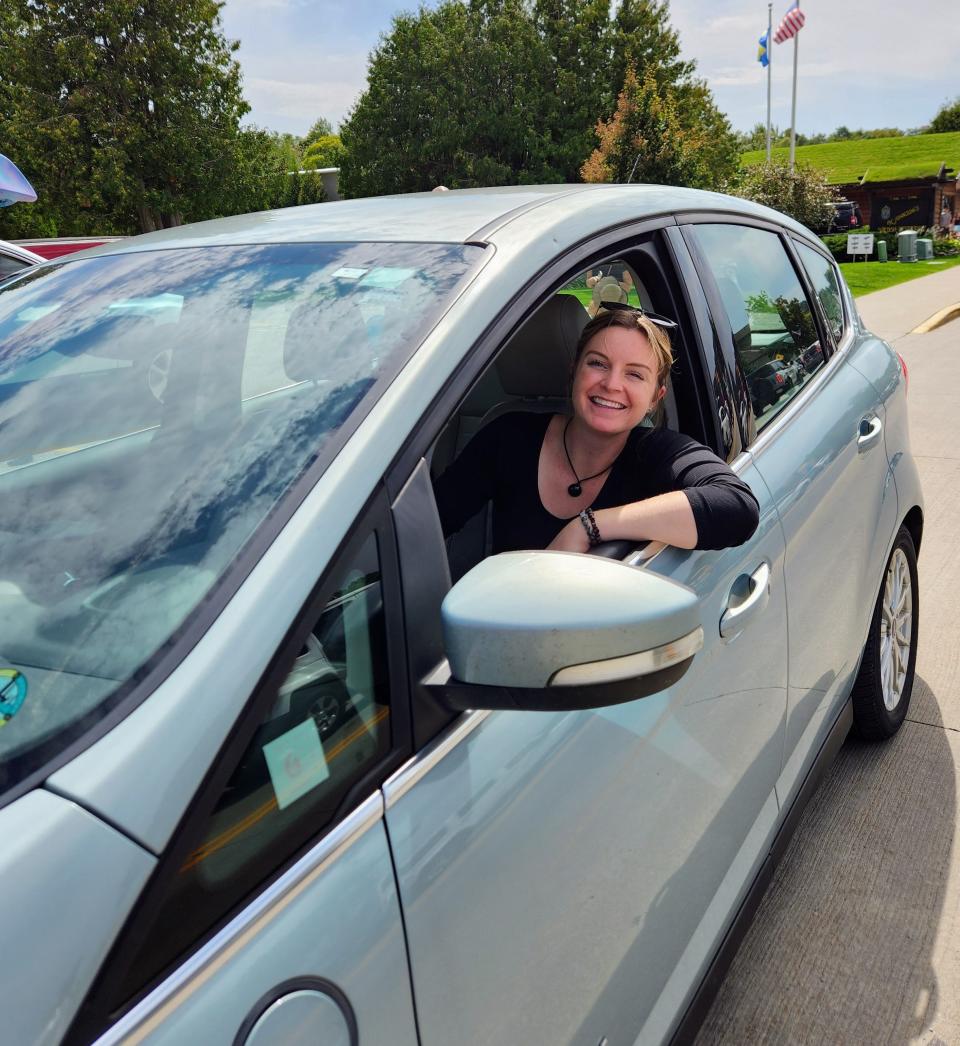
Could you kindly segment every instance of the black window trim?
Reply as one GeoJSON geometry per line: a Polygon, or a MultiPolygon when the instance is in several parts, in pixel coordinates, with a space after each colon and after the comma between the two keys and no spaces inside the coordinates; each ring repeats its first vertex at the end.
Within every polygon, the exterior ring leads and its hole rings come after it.
{"type": "Polygon", "coordinates": [[[737,398],[735,394],[736,374],[723,350],[717,327],[698,271],[680,227],[667,229],[664,238],[674,268],[678,274],[685,306],[697,333],[696,342],[704,377],[716,373],[720,387],[710,389],[716,446],[721,448],[720,454],[730,465],[747,447],[746,431],[736,409],[737,398]],[[731,419],[737,418],[736,439],[731,438],[730,446],[725,443],[720,425],[719,411],[721,407],[727,410],[731,419]]]}
{"type": "Polygon", "coordinates": [[[838,352],[846,342],[852,331],[852,321],[843,291],[844,282],[836,262],[832,255],[824,249],[818,249],[804,239],[791,235],[788,240],[791,253],[796,259],[795,264],[799,266],[807,285],[812,293],[816,308],[820,314],[821,324],[828,337],[828,344],[832,346],[832,352],[838,352]],[[797,244],[807,247],[823,258],[833,270],[837,283],[843,316],[843,329],[839,339],[835,337],[816,289],[796,248],[797,244]]]}
{"type": "Polygon", "coordinates": [[[281,645],[257,683],[181,819],[138,900],[125,921],[65,1037],[63,1046],[80,1046],[101,1035],[158,986],[317,843],[372,795],[412,754],[410,702],[405,669],[405,633],[397,548],[392,518],[384,486],[380,483],[328,564],[291,625],[281,645]],[[193,941],[189,949],[172,960],[134,995],[125,999],[115,998],[126,969],[146,938],[162,908],[171,880],[198,842],[220,795],[282,684],[339,580],[342,566],[374,532],[377,538],[385,620],[390,684],[391,751],[349,789],[332,818],[279,863],[278,867],[193,941]]]}

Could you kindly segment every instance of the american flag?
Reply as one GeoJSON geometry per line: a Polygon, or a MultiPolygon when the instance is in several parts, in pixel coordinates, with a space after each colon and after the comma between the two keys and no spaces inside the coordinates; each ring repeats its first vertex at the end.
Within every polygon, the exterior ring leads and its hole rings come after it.
{"type": "Polygon", "coordinates": [[[783,17],[774,35],[774,41],[779,44],[793,37],[804,26],[805,18],[799,7],[799,0],[794,0],[783,17]]]}

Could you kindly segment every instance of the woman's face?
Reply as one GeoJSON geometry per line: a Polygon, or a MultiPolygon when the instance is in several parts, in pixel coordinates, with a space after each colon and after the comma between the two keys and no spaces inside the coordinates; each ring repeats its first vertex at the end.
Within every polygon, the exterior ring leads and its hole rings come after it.
{"type": "Polygon", "coordinates": [[[655,353],[645,334],[639,330],[613,326],[600,331],[592,337],[585,347],[575,371],[572,390],[572,403],[575,415],[590,428],[602,433],[619,434],[635,428],[663,396],[665,389],[657,384],[657,363],[655,353]]]}

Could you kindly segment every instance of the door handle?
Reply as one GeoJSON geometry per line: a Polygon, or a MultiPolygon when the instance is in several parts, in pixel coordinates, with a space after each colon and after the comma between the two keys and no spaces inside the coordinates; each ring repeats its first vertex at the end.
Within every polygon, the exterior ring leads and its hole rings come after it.
{"type": "Polygon", "coordinates": [[[883,425],[881,419],[875,415],[869,415],[860,420],[858,439],[857,437],[858,452],[862,453],[878,443],[882,430],[883,425]]]}
{"type": "Polygon", "coordinates": [[[771,569],[768,563],[764,562],[753,573],[740,575],[733,584],[728,600],[727,607],[720,620],[720,633],[723,638],[731,638],[739,632],[752,617],[763,610],[769,602],[771,569]]]}

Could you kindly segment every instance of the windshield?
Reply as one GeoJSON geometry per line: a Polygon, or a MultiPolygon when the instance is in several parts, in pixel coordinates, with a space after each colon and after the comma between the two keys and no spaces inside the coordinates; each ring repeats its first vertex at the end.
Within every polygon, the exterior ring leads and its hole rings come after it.
{"type": "Polygon", "coordinates": [[[0,793],[30,773],[98,721],[145,671],[153,655],[177,633],[308,466],[321,470],[337,450],[337,433],[358,419],[411,353],[482,248],[423,244],[309,244],[195,248],[84,259],[32,271],[0,287],[0,793]]]}

